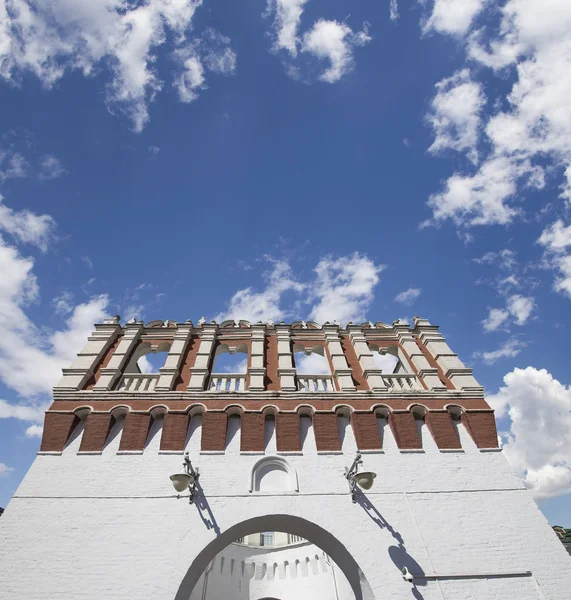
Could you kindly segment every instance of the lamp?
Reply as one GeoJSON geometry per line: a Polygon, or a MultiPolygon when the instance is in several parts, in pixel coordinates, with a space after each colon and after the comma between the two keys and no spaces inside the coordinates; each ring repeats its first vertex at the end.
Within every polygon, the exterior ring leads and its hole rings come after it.
{"type": "Polygon", "coordinates": [[[190,460],[188,451],[185,454],[183,463],[184,473],[176,473],[170,476],[175,491],[179,494],[188,488],[189,492],[189,502],[193,504],[193,498],[199,477],[199,468],[194,469],[190,460]]]}
{"type": "Polygon", "coordinates": [[[350,468],[345,468],[345,477],[348,481],[353,502],[356,502],[355,495],[357,485],[364,490],[368,490],[371,488],[376,477],[376,473],[372,472],[358,472],[359,466],[363,464],[361,452],[357,451],[356,457],[350,468]]]}

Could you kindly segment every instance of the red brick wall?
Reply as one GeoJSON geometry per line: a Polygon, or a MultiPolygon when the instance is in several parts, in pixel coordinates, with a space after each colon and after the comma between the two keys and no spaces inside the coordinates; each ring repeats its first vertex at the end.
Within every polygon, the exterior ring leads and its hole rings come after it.
{"type": "Polygon", "coordinates": [[[399,449],[422,449],[422,445],[413,414],[409,412],[407,413],[391,413],[389,416],[389,423],[399,449]]]}
{"type": "Polygon", "coordinates": [[[462,418],[462,422],[466,427],[468,431],[474,440],[478,448],[497,448],[498,444],[496,424],[493,412],[471,412],[463,413],[462,418]]]}
{"type": "Polygon", "coordinates": [[[129,412],[126,416],[119,447],[119,451],[141,451],[144,449],[150,427],[151,426],[152,418],[150,414],[146,414],[129,412]]]}
{"type": "Polygon", "coordinates": [[[451,416],[448,412],[443,413],[431,412],[427,412],[425,416],[425,422],[439,449],[461,449],[460,441],[451,416]]]}
{"type": "Polygon", "coordinates": [[[301,451],[300,422],[298,413],[278,413],[276,419],[276,440],[277,450],[281,452],[297,451],[301,451]]]}
{"type": "Polygon", "coordinates": [[[175,380],[174,387],[173,389],[177,391],[184,391],[187,389],[190,379],[190,368],[194,366],[200,343],[200,338],[197,336],[193,336],[189,342],[182,358],[180,372],[178,376],[175,380]]]}
{"type": "Polygon", "coordinates": [[[367,382],[364,377],[362,369],[353,345],[349,336],[341,336],[341,343],[345,356],[350,368],[352,369],[352,377],[357,390],[368,390],[370,389],[367,382]]]}
{"type": "Polygon", "coordinates": [[[115,422],[114,417],[108,413],[91,413],[86,417],[85,428],[82,437],[79,452],[102,452],[109,434],[115,422]]]}
{"type": "Polygon", "coordinates": [[[263,414],[259,413],[244,413],[241,418],[241,442],[240,447],[241,451],[250,452],[263,452],[265,443],[265,418],[263,414]]]}
{"type": "Polygon", "coordinates": [[[266,390],[279,391],[281,388],[280,379],[278,373],[278,348],[277,337],[273,336],[267,336],[265,339],[265,346],[266,354],[265,352],[266,368],[266,390]]]}
{"type": "Polygon", "coordinates": [[[206,451],[224,451],[225,447],[227,426],[227,414],[224,412],[207,412],[203,415],[202,422],[202,429],[201,450],[206,451]]]}
{"type": "Polygon", "coordinates": [[[382,448],[382,443],[379,432],[377,418],[374,413],[352,413],[351,418],[351,423],[356,441],[359,450],[370,450],[382,448]]]}
{"type": "Polygon", "coordinates": [[[79,418],[75,414],[46,413],[45,417],[43,435],[40,450],[46,452],[59,452],[63,451],[64,447],[73,431],[79,422],[79,418]]]}
{"type": "Polygon", "coordinates": [[[315,413],[313,417],[313,427],[316,443],[317,451],[341,451],[341,444],[338,427],[338,416],[334,413],[315,413]]]}
{"type": "Polygon", "coordinates": [[[160,445],[160,450],[169,451],[184,451],[189,422],[189,415],[186,413],[165,413],[160,445]]]}

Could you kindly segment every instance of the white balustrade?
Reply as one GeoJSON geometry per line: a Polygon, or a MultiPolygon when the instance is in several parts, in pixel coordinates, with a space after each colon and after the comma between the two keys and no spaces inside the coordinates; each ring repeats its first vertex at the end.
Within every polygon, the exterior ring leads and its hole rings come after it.
{"type": "Polygon", "coordinates": [[[241,392],[246,391],[246,374],[211,374],[208,391],[225,392],[241,392]]]}
{"type": "Polygon", "coordinates": [[[298,390],[312,393],[331,392],[335,392],[332,376],[328,375],[304,375],[297,375],[298,390]]]}
{"type": "Polygon", "coordinates": [[[119,391],[136,392],[144,392],[153,391],[161,374],[145,374],[134,373],[132,374],[125,374],[122,379],[119,387],[119,391]]]}
{"type": "Polygon", "coordinates": [[[423,389],[420,385],[415,375],[408,373],[401,373],[397,374],[382,374],[383,380],[388,390],[393,391],[411,391],[423,389]]]}

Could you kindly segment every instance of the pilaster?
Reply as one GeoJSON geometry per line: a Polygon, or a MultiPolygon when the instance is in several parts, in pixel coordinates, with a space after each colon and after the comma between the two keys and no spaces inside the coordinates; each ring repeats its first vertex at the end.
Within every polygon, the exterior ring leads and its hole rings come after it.
{"type": "Polygon", "coordinates": [[[160,370],[160,374],[159,379],[155,388],[156,391],[169,391],[173,388],[175,380],[179,374],[183,356],[191,338],[192,323],[189,322],[184,324],[179,324],[176,332],[174,335],[174,339],[168,354],[164,365],[160,370]]]}
{"type": "Polygon", "coordinates": [[[353,345],[365,378],[370,389],[374,391],[384,391],[386,386],[382,377],[382,370],[377,367],[372,352],[369,347],[364,334],[360,327],[356,326],[348,325],[349,336],[353,345]]]}
{"type": "Polygon", "coordinates": [[[204,390],[209,373],[209,368],[216,338],[217,324],[203,324],[203,330],[200,339],[200,345],[196,357],[194,366],[190,368],[191,375],[188,387],[188,391],[200,391],[204,390]]]}
{"type": "Polygon", "coordinates": [[[419,340],[423,343],[427,350],[433,357],[445,375],[453,384],[458,390],[467,391],[482,392],[483,388],[475,379],[473,375],[472,369],[466,367],[459,358],[449,347],[445,339],[439,332],[437,327],[430,324],[428,320],[415,318],[415,324],[414,331],[419,334],[419,340]]]}
{"type": "Polygon", "coordinates": [[[249,378],[249,390],[256,391],[263,391],[265,388],[265,379],[266,369],[264,363],[265,325],[259,324],[252,326],[251,332],[252,336],[250,366],[248,370],[249,378]]]}
{"type": "Polygon", "coordinates": [[[86,382],[94,373],[103,356],[107,350],[116,339],[121,330],[119,322],[119,315],[115,317],[104,319],[103,324],[95,324],[95,330],[88,339],[86,346],[78,353],[77,357],[69,368],[62,369],[63,376],[54,388],[60,390],[77,390],[82,389],[86,382]]]}
{"type": "Polygon", "coordinates": [[[429,390],[445,389],[445,385],[440,379],[437,368],[432,367],[416,343],[408,325],[396,325],[395,323],[394,328],[399,340],[401,346],[408,356],[412,364],[417,370],[419,379],[421,379],[429,390]]]}
{"type": "Polygon", "coordinates": [[[280,379],[281,391],[297,391],[295,376],[296,371],[293,365],[290,332],[289,326],[285,325],[276,325],[276,331],[278,350],[278,372],[280,379]]]}
{"type": "Polygon", "coordinates": [[[106,391],[111,390],[116,382],[121,376],[124,368],[135,347],[138,343],[143,329],[143,324],[142,323],[129,323],[125,325],[125,333],[107,366],[101,370],[100,378],[92,389],[95,391],[106,391]]]}
{"type": "Polygon", "coordinates": [[[325,336],[327,347],[331,358],[331,362],[333,366],[333,374],[336,379],[340,389],[343,391],[354,391],[356,388],[352,378],[352,372],[348,364],[343,351],[339,336],[339,327],[336,325],[324,325],[323,329],[325,336]]]}

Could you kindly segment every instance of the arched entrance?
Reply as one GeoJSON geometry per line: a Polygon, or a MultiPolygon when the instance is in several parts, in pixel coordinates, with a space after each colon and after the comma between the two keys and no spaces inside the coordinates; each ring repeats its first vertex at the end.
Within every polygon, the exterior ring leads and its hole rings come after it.
{"type": "Polygon", "coordinates": [[[283,514],[277,514],[252,518],[234,525],[222,533],[205,547],[196,557],[183,579],[174,600],[189,600],[192,592],[203,572],[215,556],[227,546],[237,539],[261,531],[281,531],[302,537],[319,547],[334,561],[345,576],[353,591],[356,600],[376,600],[372,591],[360,568],[353,557],[343,545],[332,534],[315,524],[302,518],[283,514]]]}

